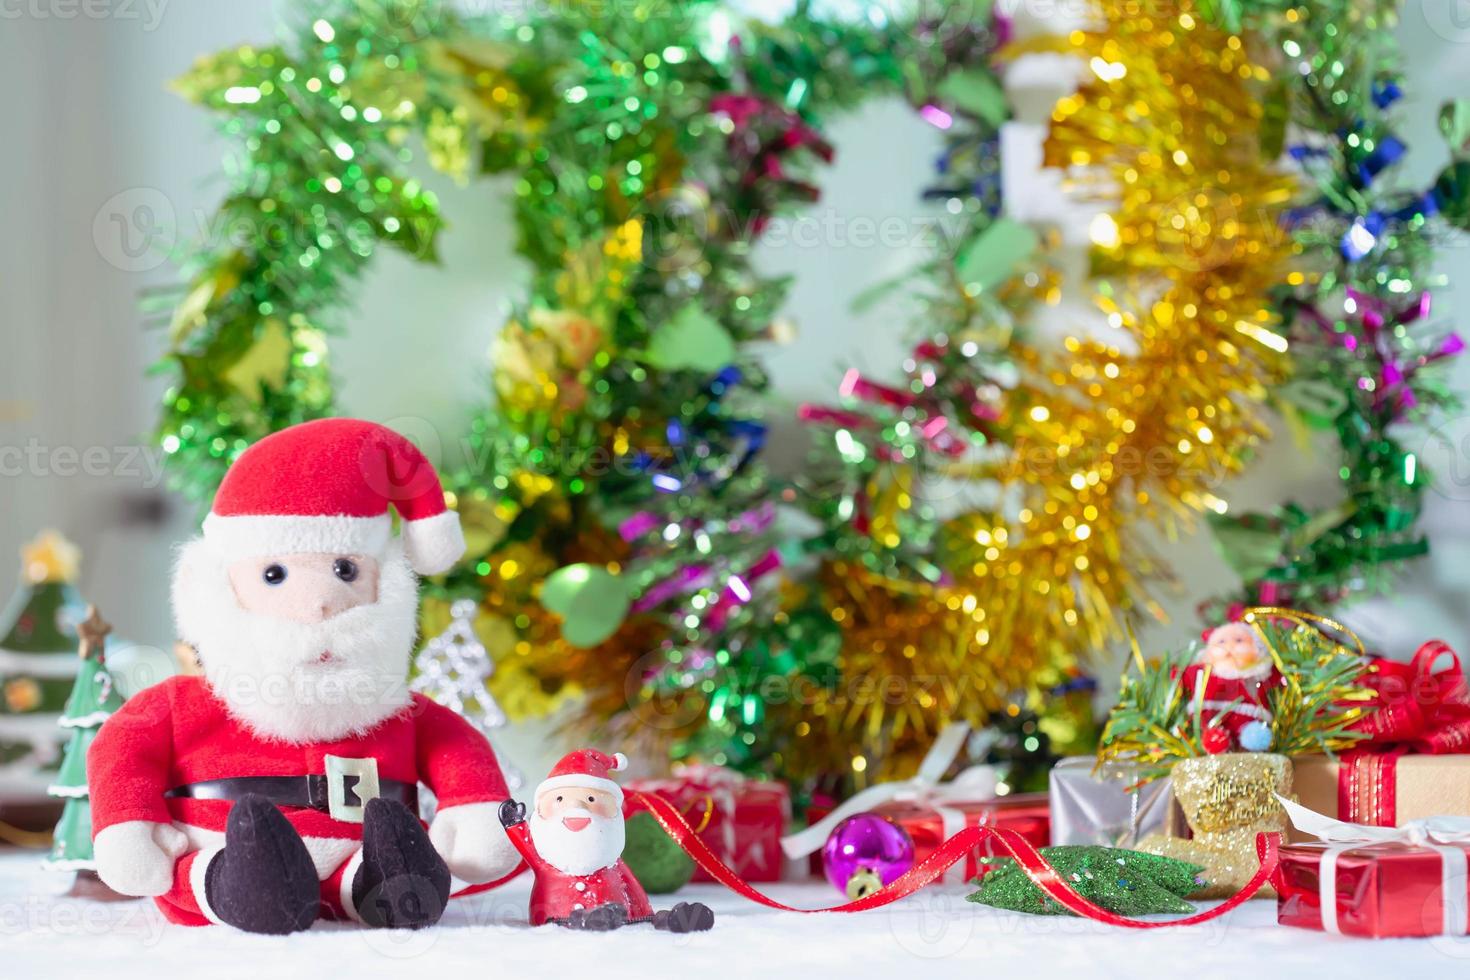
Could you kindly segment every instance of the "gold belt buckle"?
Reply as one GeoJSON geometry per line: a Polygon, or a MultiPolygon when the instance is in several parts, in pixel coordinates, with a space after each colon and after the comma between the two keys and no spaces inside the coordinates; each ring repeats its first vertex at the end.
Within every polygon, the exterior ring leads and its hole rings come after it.
{"type": "Polygon", "coordinates": [[[366,803],[381,794],[376,758],[344,758],[328,754],[323,757],[325,766],[328,795],[328,813],[335,819],[346,822],[363,823],[366,803]],[[348,781],[349,777],[353,778],[352,793],[358,803],[348,804],[348,781]]]}

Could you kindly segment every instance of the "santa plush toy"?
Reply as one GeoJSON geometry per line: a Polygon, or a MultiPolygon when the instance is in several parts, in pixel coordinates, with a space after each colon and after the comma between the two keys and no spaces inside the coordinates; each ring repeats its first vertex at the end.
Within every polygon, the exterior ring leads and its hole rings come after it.
{"type": "Polygon", "coordinates": [[[1205,643],[1194,663],[1184,669],[1181,679],[1182,686],[1192,699],[1201,698],[1202,719],[1210,723],[1202,734],[1207,752],[1221,752],[1236,748],[1248,751],[1266,751],[1271,745],[1273,716],[1268,707],[1268,691],[1281,680],[1263,637],[1245,622],[1231,622],[1210,630],[1205,643]]]}
{"type": "Polygon", "coordinates": [[[627,759],[620,753],[610,756],[592,749],[568,753],[535,790],[535,809],[528,817],[525,805],[509,800],[500,807],[500,818],[513,843],[535,875],[530,902],[531,924],[537,926],[550,922],[570,928],[604,931],[635,923],[650,923],[657,929],[679,932],[706,931],[714,924],[713,912],[701,903],[678,903],[671,909],[654,912],[643,888],[621,858],[625,840],[622,789],[609,775],[626,767],[627,759]]]}
{"type": "Polygon", "coordinates": [[[438,476],[426,458],[403,437],[376,423],[336,418],[301,424],[265,438],[241,454],[220,486],[201,536],[182,548],[173,576],[173,603],[180,637],[196,648],[203,676],[179,676],[138,693],[105,723],[88,755],[95,854],[102,881],[123,894],[154,897],[169,921],[193,925],[225,923],[250,932],[282,934],[306,929],[320,916],[351,919],[376,927],[424,927],[441,918],[452,874],[474,883],[501,877],[518,861],[497,817],[509,792],[486,739],[457,714],[407,690],[406,674],[416,634],[417,578],[446,570],[465,550],[457,515],[447,510],[438,476]],[[427,832],[417,816],[417,787],[422,781],[436,794],[439,810],[427,832]],[[390,505],[401,519],[402,537],[391,536],[390,505]]]}

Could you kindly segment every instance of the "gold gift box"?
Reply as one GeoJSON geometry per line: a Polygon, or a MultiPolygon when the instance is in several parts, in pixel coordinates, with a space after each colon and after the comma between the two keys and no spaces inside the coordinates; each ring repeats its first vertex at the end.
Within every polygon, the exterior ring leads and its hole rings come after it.
{"type": "MultiPolygon", "coordinates": [[[[1391,800],[1394,825],[1400,826],[1409,821],[1439,816],[1470,816],[1470,755],[1411,755],[1401,755],[1390,763],[1382,755],[1360,765],[1359,771],[1353,774],[1349,790],[1356,812],[1339,813],[1339,781],[1342,768],[1349,764],[1323,755],[1293,757],[1295,795],[1303,805],[1319,813],[1338,819],[1369,823],[1362,815],[1382,812],[1391,800]],[[1385,765],[1394,767],[1391,779],[1384,770],[1385,765]]],[[[1289,839],[1294,843],[1313,839],[1292,828],[1289,839]]]]}

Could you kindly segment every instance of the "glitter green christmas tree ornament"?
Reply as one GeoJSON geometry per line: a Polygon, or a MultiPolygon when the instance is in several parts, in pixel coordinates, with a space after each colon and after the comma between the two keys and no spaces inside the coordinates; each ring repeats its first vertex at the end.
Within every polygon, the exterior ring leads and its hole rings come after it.
{"type": "MultiPolygon", "coordinates": [[[[1184,898],[1200,888],[1199,867],[1174,859],[1132,851],[1091,845],[1047,847],[1040,851],[1068,885],[1081,896],[1114,913],[1131,916],[1165,913],[1189,914],[1195,910],[1184,898]]],[[[967,900],[1006,910],[1045,915],[1074,914],[1042,892],[1011,858],[987,859],[987,873],[979,880],[979,888],[967,900]]]]}

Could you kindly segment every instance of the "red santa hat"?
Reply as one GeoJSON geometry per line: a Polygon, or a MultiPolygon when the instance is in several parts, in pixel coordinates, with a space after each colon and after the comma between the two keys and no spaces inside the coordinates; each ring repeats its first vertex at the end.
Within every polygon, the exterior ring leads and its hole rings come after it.
{"type": "Polygon", "coordinates": [[[555,766],[544,781],[539,784],[536,793],[537,797],[550,790],[565,787],[587,787],[609,791],[621,803],[623,792],[620,786],[610,778],[609,773],[627,770],[627,757],[621,753],[608,754],[595,750],[585,749],[568,753],[555,766]]]}
{"type": "Polygon", "coordinates": [[[202,528],[208,545],[229,559],[298,553],[382,554],[391,536],[390,504],[400,516],[405,553],[414,569],[423,575],[446,571],[464,553],[465,545],[457,514],[447,509],[440,480],[432,464],[407,438],[379,424],[355,419],[325,419],[299,424],[267,436],[247,449],[231,466],[219,488],[202,528]]]}

